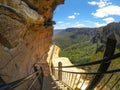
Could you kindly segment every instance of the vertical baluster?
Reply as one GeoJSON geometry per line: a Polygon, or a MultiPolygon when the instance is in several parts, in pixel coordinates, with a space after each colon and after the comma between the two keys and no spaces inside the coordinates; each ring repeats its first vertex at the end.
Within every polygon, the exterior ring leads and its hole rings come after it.
{"type": "Polygon", "coordinates": [[[86,73],[85,78],[85,80],[84,78],[82,85],[81,83],[80,89],[81,89],[85,82],[88,75],[86,73]]]}
{"type": "Polygon", "coordinates": [[[70,86],[71,76],[73,74],[69,73],[69,81],[68,85],[70,86]]]}
{"type": "Polygon", "coordinates": [[[71,75],[70,86],[72,89],[72,82],[74,74],[72,72],[71,75]]]}
{"type": "Polygon", "coordinates": [[[54,75],[56,79],[58,79],[57,72],[57,71],[54,67],[54,75]]]}
{"type": "Polygon", "coordinates": [[[65,82],[67,85],[67,81],[68,77],[67,72],[65,72],[66,76],[65,74],[65,82]]]}
{"type": "Polygon", "coordinates": [[[64,72],[62,72],[62,80],[64,83],[64,72]]]}
{"type": "Polygon", "coordinates": [[[77,83],[77,85],[75,89],[77,90],[78,89],[79,90],[77,86],[78,86],[81,80],[82,75],[81,77],[82,74],[78,74],[80,75],[79,79],[77,83]]]}
{"type": "Polygon", "coordinates": [[[58,75],[58,70],[54,70],[56,71],[56,75],[55,73],[57,79],[59,80],[58,77],[57,73],[58,75]]]}
{"type": "Polygon", "coordinates": [[[77,74],[75,74],[75,76],[72,87],[73,87],[74,90],[75,81],[76,83],[77,74]]]}
{"type": "Polygon", "coordinates": [[[66,83],[68,86],[69,82],[69,77],[70,73],[67,72],[67,83],[66,83]]]}
{"type": "Polygon", "coordinates": [[[65,72],[62,72],[62,81],[65,82],[65,72]]]}

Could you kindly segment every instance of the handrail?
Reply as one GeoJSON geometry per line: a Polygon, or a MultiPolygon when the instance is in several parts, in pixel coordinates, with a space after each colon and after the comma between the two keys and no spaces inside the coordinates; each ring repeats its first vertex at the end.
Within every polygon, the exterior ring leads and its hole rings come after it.
{"type": "MultiPolygon", "coordinates": [[[[120,69],[114,69],[116,70],[111,70],[104,72],[100,73],[102,72],[76,72],[66,71],[62,70],[61,72],[64,72],[77,74],[96,74],[94,75],[99,74],[108,74],[120,72],[120,69]]],[[[54,70],[59,71],[58,69],[54,69],[54,70]]]]}
{"type": "MultiPolygon", "coordinates": [[[[52,69],[54,72],[59,73],[58,76],[58,80],[63,84],[69,88],[71,90],[75,90],[74,86],[75,87],[77,88],[76,84],[77,86],[80,82],[81,83],[79,88],[83,88],[85,86],[82,86],[86,84],[84,83],[88,80],[90,83],[89,84],[92,82],[90,81],[94,79],[92,78],[87,79],[89,76],[92,77],[90,76],[94,77],[96,75],[107,75],[105,74],[109,75],[110,75],[110,76],[105,83],[106,84],[101,85],[100,90],[102,90],[108,83],[113,76],[114,75],[120,72],[120,67],[119,69],[109,70],[105,72],[80,72],[68,71],[62,70],[62,67],[63,66],[58,67],[61,68],[61,69],[53,68],[52,69]],[[80,75],[79,80],[77,79],[79,78],[76,78],[76,75],[80,75]],[[67,78],[67,83],[63,80],[66,78],[67,78]],[[61,78],[63,79],[59,79],[59,76],[63,77],[61,78]],[[85,78],[83,80],[83,78],[85,74],[85,78]],[[77,84],[74,83],[77,81],[77,84]],[[63,73],[64,76],[62,76],[63,73]],[[71,81],[74,80],[74,82],[71,81]],[[74,75],[75,77],[73,77],[74,75]]],[[[113,84],[111,88],[113,88],[114,88],[117,83],[118,85],[119,80],[120,82],[120,77],[117,81],[116,80],[114,86],[113,84]]],[[[109,89],[111,90],[113,89],[109,89]]]]}
{"type": "Polygon", "coordinates": [[[0,90],[11,90],[22,84],[30,79],[35,75],[41,71],[37,71],[35,72],[34,72],[31,74],[25,77],[10,83],[4,85],[0,87],[0,90]]]}
{"type": "Polygon", "coordinates": [[[39,77],[38,75],[33,81],[27,90],[30,90],[35,83],[39,77]]]}
{"type": "Polygon", "coordinates": [[[10,83],[2,86],[1,88],[0,86],[0,90],[11,90],[16,87],[20,85],[31,78],[37,73],[39,72],[35,72],[23,78],[16,81],[10,83]]]}
{"type": "MultiPolygon", "coordinates": [[[[114,55],[110,57],[111,58],[106,57],[102,59],[91,62],[90,62],[83,64],[78,64],[67,66],[63,66],[60,68],[65,68],[76,67],[86,66],[99,64],[104,63],[111,62],[109,61],[114,61],[115,59],[120,57],[120,53],[118,53],[114,55]]],[[[54,68],[58,68],[60,67],[51,67],[54,68]]]]}

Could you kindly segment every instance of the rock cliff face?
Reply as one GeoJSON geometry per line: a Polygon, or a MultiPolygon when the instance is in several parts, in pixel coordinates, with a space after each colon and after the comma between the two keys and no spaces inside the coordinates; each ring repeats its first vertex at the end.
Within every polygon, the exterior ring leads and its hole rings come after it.
{"type": "MultiPolygon", "coordinates": [[[[10,83],[11,82],[19,79],[22,78],[31,73],[34,72],[33,66],[37,63],[42,66],[45,76],[49,75],[49,68],[46,61],[47,55],[47,53],[52,42],[53,28],[52,24],[53,24],[52,18],[53,14],[53,12],[58,4],[61,4],[65,1],[63,0],[0,0],[0,76],[6,83],[10,83]]],[[[17,88],[15,89],[17,90],[26,90],[31,82],[27,82],[17,88]]],[[[34,90],[38,90],[40,88],[35,86],[34,90]]]]}

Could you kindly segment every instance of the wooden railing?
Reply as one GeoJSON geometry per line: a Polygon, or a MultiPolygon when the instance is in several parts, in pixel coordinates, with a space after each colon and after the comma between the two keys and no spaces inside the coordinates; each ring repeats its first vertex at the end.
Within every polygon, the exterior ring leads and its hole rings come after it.
{"type": "MultiPolygon", "coordinates": [[[[112,78],[112,77],[116,76],[116,77],[117,79],[111,87],[107,87],[110,89],[108,90],[114,90],[112,89],[116,86],[115,85],[117,86],[118,83],[119,85],[120,77],[119,77],[115,75],[118,74],[119,76],[120,69],[110,70],[103,73],[95,72],[83,72],[67,71],[61,69],[64,67],[60,66],[62,67],[58,67],[58,70],[57,67],[52,69],[53,70],[53,74],[55,77],[56,78],[66,86],[70,89],[73,90],[78,89],[78,88],[83,90],[87,90],[87,88],[91,83],[97,74],[98,75],[105,75],[110,77],[106,78],[105,78],[104,82],[105,81],[103,85],[102,83],[100,87],[98,86],[100,85],[96,86],[98,85],[95,86],[98,87],[99,89],[97,90],[103,90],[103,88],[105,88],[109,82],[112,78]]],[[[63,63],[59,62],[59,66],[60,65],[63,63]]],[[[88,90],[90,90],[89,88],[88,90]]],[[[92,88],[91,90],[93,90],[92,88]]]]}
{"type": "Polygon", "coordinates": [[[95,90],[96,87],[97,89],[98,90],[120,90],[120,68],[112,69],[110,70],[108,69],[110,65],[112,62],[112,61],[116,60],[120,60],[120,59],[116,59],[120,57],[120,53],[116,54],[114,54],[116,45],[116,41],[117,40],[108,38],[106,46],[106,49],[104,54],[103,59],[94,61],[95,62],[84,63],[86,64],[80,64],[68,66],[62,66],[62,63],[60,62],[58,63],[58,67],[52,67],[52,70],[53,76],[66,86],[70,89],[73,90],[95,90]],[[81,68],[90,66],[92,67],[90,68],[95,67],[95,65],[99,65],[99,67],[95,69],[98,71],[94,72],[82,72],[68,71],[67,68],[71,69],[72,70],[71,68],[75,68],[77,67],[81,68]],[[115,81],[110,81],[113,80],[115,81]],[[63,69],[64,67],[64,71],[63,69]],[[65,69],[66,67],[66,71],[65,69]]]}

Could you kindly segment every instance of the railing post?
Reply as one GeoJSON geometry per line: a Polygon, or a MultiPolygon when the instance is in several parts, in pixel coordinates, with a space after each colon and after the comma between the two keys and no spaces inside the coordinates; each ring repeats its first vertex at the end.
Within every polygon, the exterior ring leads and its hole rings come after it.
{"type": "Polygon", "coordinates": [[[62,63],[60,61],[58,64],[58,80],[60,80],[61,82],[62,78],[62,63]]]}
{"type": "MultiPolygon", "coordinates": [[[[116,44],[115,35],[114,37],[113,35],[114,39],[108,38],[107,40],[106,49],[104,54],[104,58],[107,57],[109,58],[110,57],[114,54],[116,44]]],[[[94,90],[94,88],[98,85],[96,84],[100,84],[99,83],[104,76],[105,75],[96,75],[90,83],[86,89],[87,90],[94,90]]],[[[109,67],[111,62],[105,62],[107,63],[103,62],[103,64],[102,62],[97,72],[102,73],[106,72],[108,68],[109,67]]]]}

